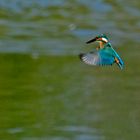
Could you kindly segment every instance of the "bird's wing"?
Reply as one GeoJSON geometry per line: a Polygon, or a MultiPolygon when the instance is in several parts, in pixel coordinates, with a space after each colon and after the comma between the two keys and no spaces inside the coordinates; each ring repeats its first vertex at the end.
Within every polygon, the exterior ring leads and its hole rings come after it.
{"type": "Polygon", "coordinates": [[[110,51],[108,51],[110,50],[105,48],[98,51],[95,51],[83,54],[80,54],[79,56],[82,61],[87,64],[92,65],[112,65],[115,61],[114,57],[110,51]]]}
{"type": "Polygon", "coordinates": [[[118,54],[112,46],[110,42],[109,42],[105,44],[104,47],[107,51],[111,52],[111,53],[114,57],[114,58],[118,60],[116,62],[117,64],[120,68],[121,69],[123,69],[124,65],[124,63],[120,56],[118,54]]]}
{"type": "Polygon", "coordinates": [[[116,64],[117,62],[117,65],[121,68],[119,69],[123,69],[124,65],[124,62],[123,61],[116,51],[112,48],[115,59],[117,59],[116,64]]]}

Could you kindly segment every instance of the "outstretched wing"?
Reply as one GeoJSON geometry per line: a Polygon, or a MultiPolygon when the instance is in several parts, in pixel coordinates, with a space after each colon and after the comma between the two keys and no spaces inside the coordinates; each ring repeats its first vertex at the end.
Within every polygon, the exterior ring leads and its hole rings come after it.
{"type": "Polygon", "coordinates": [[[105,49],[100,49],[102,50],[87,53],[83,54],[80,54],[79,56],[82,61],[87,64],[92,65],[112,65],[115,61],[114,57],[109,51],[105,49]]]}

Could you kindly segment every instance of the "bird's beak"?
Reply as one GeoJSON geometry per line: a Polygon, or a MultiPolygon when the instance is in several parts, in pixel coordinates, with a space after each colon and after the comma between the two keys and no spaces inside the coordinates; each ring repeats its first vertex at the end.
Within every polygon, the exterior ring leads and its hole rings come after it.
{"type": "Polygon", "coordinates": [[[88,44],[96,41],[97,39],[97,37],[94,38],[86,42],[86,44],[88,44]]]}

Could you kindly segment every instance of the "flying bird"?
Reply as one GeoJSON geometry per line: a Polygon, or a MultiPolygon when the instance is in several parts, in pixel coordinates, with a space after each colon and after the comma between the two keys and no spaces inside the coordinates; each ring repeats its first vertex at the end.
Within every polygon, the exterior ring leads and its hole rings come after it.
{"type": "Polygon", "coordinates": [[[121,58],[118,54],[113,48],[111,44],[108,39],[108,37],[104,34],[100,34],[102,35],[99,35],[92,39],[86,42],[88,44],[89,44],[96,41],[99,42],[99,46],[94,50],[90,52],[86,53],[83,53],[79,54],[80,59],[85,63],[89,65],[101,66],[106,65],[111,65],[115,63],[119,66],[120,69],[123,69],[124,67],[124,63],[121,58]]]}

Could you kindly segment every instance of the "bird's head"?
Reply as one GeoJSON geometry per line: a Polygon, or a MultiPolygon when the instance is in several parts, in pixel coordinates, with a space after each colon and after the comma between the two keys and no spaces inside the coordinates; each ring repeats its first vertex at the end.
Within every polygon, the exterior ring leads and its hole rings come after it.
{"type": "Polygon", "coordinates": [[[105,43],[109,42],[107,36],[105,34],[101,34],[92,39],[86,42],[88,44],[96,41],[100,42],[105,43]]]}

